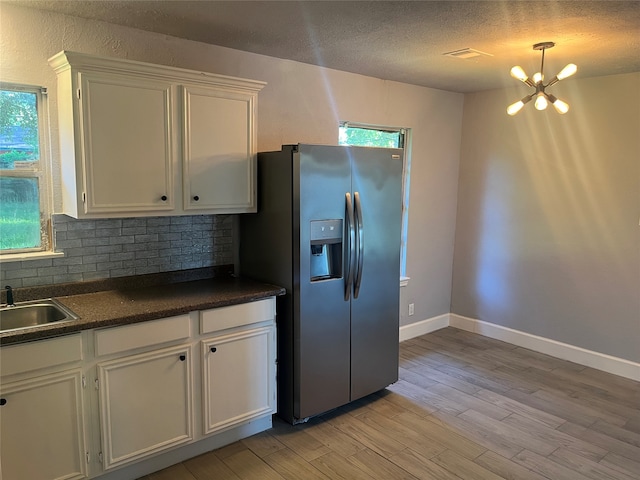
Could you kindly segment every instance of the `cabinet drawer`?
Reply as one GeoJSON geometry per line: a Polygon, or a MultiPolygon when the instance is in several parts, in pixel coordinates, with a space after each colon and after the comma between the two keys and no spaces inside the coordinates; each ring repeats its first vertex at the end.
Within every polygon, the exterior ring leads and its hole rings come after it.
{"type": "Polygon", "coordinates": [[[0,370],[2,376],[17,374],[79,361],[83,359],[81,333],[72,335],[36,341],[24,344],[1,347],[0,352],[0,370]]]}
{"type": "Polygon", "coordinates": [[[190,325],[189,314],[183,315],[118,327],[95,331],[95,350],[96,356],[102,356],[166,343],[190,338],[190,325]]]}
{"type": "Polygon", "coordinates": [[[200,312],[200,333],[204,334],[226,329],[274,319],[275,315],[275,300],[273,297],[263,300],[242,304],[206,310],[200,312]]]}

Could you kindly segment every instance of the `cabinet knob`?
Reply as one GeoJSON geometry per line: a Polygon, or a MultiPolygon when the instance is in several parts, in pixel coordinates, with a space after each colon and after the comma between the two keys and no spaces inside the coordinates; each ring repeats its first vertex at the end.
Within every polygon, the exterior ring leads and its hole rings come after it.
{"type": "Polygon", "coordinates": [[[215,347],[211,347],[210,349],[211,353],[215,353],[217,350],[217,348],[215,347]]]}
{"type": "Polygon", "coordinates": [[[198,200],[199,202],[199,196],[195,195],[193,198],[193,200],[197,202],[198,200]]]}
{"type": "Polygon", "coordinates": [[[6,405],[7,401],[5,398],[0,398],[0,406],[2,406],[6,405]]]}
{"type": "Polygon", "coordinates": [[[161,198],[162,201],[166,201],[167,200],[167,196],[165,195],[164,194],[161,198]]]}
{"type": "Polygon", "coordinates": [[[186,359],[186,355],[182,354],[184,355],[180,355],[179,357],[180,361],[185,361],[186,359]]]}

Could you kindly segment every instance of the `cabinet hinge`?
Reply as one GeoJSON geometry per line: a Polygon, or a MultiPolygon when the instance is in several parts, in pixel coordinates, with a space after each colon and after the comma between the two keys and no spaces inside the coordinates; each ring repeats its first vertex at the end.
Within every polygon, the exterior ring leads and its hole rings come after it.
{"type": "Polygon", "coordinates": [[[82,89],[78,88],[76,94],[77,92],[77,97],[80,101],[81,97],[81,90],[82,89]]]}
{"type": "Polygon", "coordinates": [[[83,204],[86,203],[86,192],[83,192],[82,195],[82,200],[83,204]]]}
{"type": "Polygon", "coordinates": [[[86,452],[86,463],[89,464],[90,462],[90,453],[88,452],[86,452]]]}
{"type": "Polygon", "coordinates": [[[103,454],[104,453],[100,452],[98,454],[98,459],[100,463],[103,463],[103,454]]]}
{"type": "Polygon", "coordinates": [[[86,378],[83,374],[82,379],[82,388],[86,388],[86,378]]]}
{"type": "Polygon", "coordinates": [[[94,381],[95,390],[99,390],[99,381],[97,377],[94,381]]]}

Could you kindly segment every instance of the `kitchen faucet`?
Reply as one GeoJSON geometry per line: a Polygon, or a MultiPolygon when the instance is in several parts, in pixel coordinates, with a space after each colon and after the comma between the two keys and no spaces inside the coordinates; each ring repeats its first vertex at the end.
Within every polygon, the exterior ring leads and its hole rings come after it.
{"type": "Polygon", "coordinates": [[[13,295],[12,287],[7,285],[8,286],[5,286],[7,297],[7,307],[15,307],[15,305],[13,295]]]}

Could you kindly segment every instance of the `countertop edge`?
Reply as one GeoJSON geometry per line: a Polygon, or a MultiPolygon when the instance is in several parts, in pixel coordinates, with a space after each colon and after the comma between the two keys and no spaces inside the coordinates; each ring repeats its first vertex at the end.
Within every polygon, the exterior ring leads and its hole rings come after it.
{"type": "Polygon", "coordinates": [[[138,323],[185,314],[190,312],[247,303],[286,294],[285,289],[279,286],[257,282],[250,279],[235,278],[220,280],[210,279],[135,289],[106,291],[87,294],[52,297],[78,315],[81,319],[65,323],[36,326],[18,330],[11,330],[0,333],[0,346],[9,345],[76,333],[85,330],[138,323]],[[115,310],[113,314],[105,313],[111,310],[115,310]]]}

